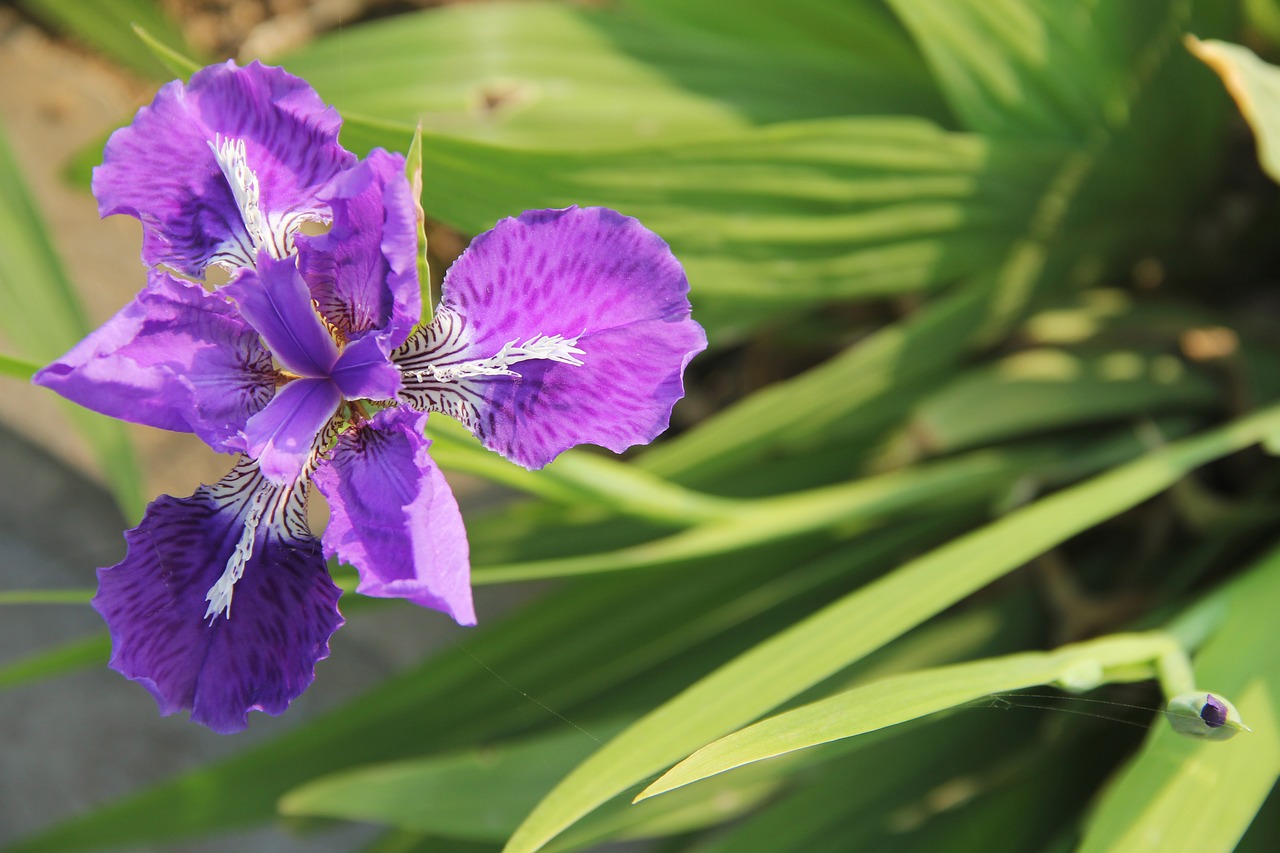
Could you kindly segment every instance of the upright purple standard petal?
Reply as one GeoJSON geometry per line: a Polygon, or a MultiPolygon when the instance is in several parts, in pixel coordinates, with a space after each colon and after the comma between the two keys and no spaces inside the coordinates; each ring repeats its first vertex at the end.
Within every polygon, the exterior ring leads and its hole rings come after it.
{"type": "Polygon", "coordinates": [[[525,467],[540,468],[565,449],[584,442],[602,445],[616,452],[652,439],[667,428],[672,407],[683,394],[682,376],[689,359],[706,347],[705,333],[690,317],[685,274],[665,243],[636,220],[603,208],[529,211],[476,238],[449,271],[435,321],[392,355],[406,375],[402,397],[417,408],[444,412],[461,420],[490,448],[525,467]]]}
{"type": "Polygon", "coordinates": [[[366,160],[336,177],[320,196],[333,210],[333,226],[325,235],[298,238],[299,266],[325,319],[350,337],[371,330],[386,330],[390,348],[400,346],[422,315],[422,305],[416,265],[418,223],[403,156],[375,148],[366,160]]]}
{"type": "Polygon", "coordinates": [[[222,290],[223,294],[237,303],[243,316],[262,337],[273,354],[286,369],[300,376],[312,378],[327,377],[338,359],[339,349],[312,306],[310,291],[300,275],[292,259],[276,260],[264,254],[259,257],[257,270],[246,270],[237,279],[222,290]]]}
{"type": "Polygon", "coordinates": [[[327,462],[322,462],[315,475],[315,484],[330,502],[331,514],[323,539],[326,554],[354,566],[361,576],[357,591],[369,596],[406,598],[418,604],[441,610],[463,625],[475,624],[469,577],[469,548],[458,506],[445,479],[428,454],[429,441],[423,435],[427,416],[402,409],[387,409],[377,415],[368,426],[342,434],[327,462]]]}
{"type": "Polygon", "coordinates": [[[338,172],[353,165],[356,158],[337,143],[341,119],[333,109],[325,106],[306,82],[279,69],[254,63],[241,69],[231,62],[198,70],[186,85],[177,80],[162,87],[149,107],[140,109],[132,124],[115,132],[106,145],[103,165],[94,170],[93,189],[102,216],[124,212],[142,221],[144,232],[142,259],[149,266],[165,264],[185,274],[200,277],[210,262],[233,267],[250,265],[260,245],[244,215],[245,194],[253,187],[267,242],[274,244],[277,258],[287,254],[293,233],[303,220],[328,221],[329,209],[315,194],[338,172]],[[239,168],[241,180],[232,179],[239,168]]]}
{"type": "Polygon", "coordinates": [[[216,450],[238,450],[238,434],[250,417],[264,407],[274,392],[275,373],[269,352],[262,346],[256,333],[240,318],[231,304],[196,285],[160,271],[151,271],[148,284],[133,301],[56,362],[38,372],[33,381],[85,407],[123,420],[178,431],[194,431],[216,450]]]}
{"type": "Polygon", "coordinates": [[[336,605],[341,592],[329,579],[318,541],[306,532],[300,487],[295,493],[265,483],[252,462],[242,462],[219,485],[202,487],[188,499],[161,496],[149,506],[141,525],[125,534],[129,552],[119,565],[99,570],[99,590],[92,603],[109,625],[113,647],[110,666],[149,689],[165,715],[189,708],[192,719],[224,734],[244,729],[250,709],[278,715],[312,682],[316,662],[328,655],[328,638],[343,622],[336,605]],[[208,617],[210,594],[223,576],[238,547],[252,547],[234,586],[233,606],[208,617]]]}

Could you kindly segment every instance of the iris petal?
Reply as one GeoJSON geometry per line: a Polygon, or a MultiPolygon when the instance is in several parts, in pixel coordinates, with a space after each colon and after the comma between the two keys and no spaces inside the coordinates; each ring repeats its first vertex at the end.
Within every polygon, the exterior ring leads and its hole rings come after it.
{"type": "Polygon", "coordinates": [[[401,344],[421,317],[422,307],[416,264],[418,224],[403,157],[375,148],[366,160],[336,177],[320,196],[333,209],[333,225],[325,235],[298,238],[299,266],[326,320],[350,336],[373,330],[385,331],[391,348],[401,344]]]}
{"type": "Polygon", "coordinates": [[[489,448],[528,468],[542,467],[570,446],[597,443],[616,452],[651,440],[667,428],[672,407],[683,394],[683,372],[691,358],[706,347],[705,333],[690,317],[687,279],[665,242],[631,218],[603,208],[529,211],[476,238],[446,274],[441,304],[431,325],[392,355],[407,376],[402,398],[422,410],[442,411],[463,421],[489,448]],[[503,353],[541,347],[554,357],[510,359],[506,372],[493,368],[503,353]]]}
{"type": "Polygon", "coordinates": [[[149,506],[141,524],[125,534],[129,552],[120,564],[99,570],[99,590],[92,603],[108,622],[114,647],[110,666],[149,689],[165,715],[187,708],[194,720],[224,734],[244,729],[250,709],[278,715],[312,682],[316,662],[328,655],[328,639],[343,622],[336,605],[341,592],[330,580],[318,541],[306,532],[302,490],[287,491],[263,481],[252,462],[242,462],[219,485],[202,487],[189,498],[160,497],[149,506]],[[264,491],[271,510],[251,533],[252,549],[236,587],[231,617],[205,618],[207,591],[218,581],[242,537],[249,504],[264,491]]]}
{"type": "Polygon", "coordinates": [[[319,465],[314,482],[330,503],[331,516],[323,538],[325,552],[355,567],[361,576],[357,591],[369,596],[406,598],[418,604],[443,611],[465,626],[476,623],[470,588],[469,548],[460,512],[447,482],[427,452],[430,442],[423,435],[427,416],[403,409],[388,409],[378,414],[368,426],[341,435],[329,459],[319,465]]]}
{"type": "Polygon", "coordinates": [[[243,316],[259,333],[273,354],[285,368],[300,376],[312,378],[327,377],[338,359],[339,351],[333,339],[314,310],[309,289],[299,273],[292,259],[276,260],[263,253],[259,256],[257,270],[246,270],[221,291],[237,304],[243,316]]]}
{"type": "Polygon", "coordinates": [[[103,165],[94,170],[93,189],[102,216],[124,212],[143,222],[143,262],[150,266],[165,264],[187,275],[200,277],[210,262],[231,266],[249,265],[257,251],[232,188],[214,150],[227,141],[245,144],[244,161],[259,189],[258,207],[271,233],[287,240],[303,220],[327,221],[331,212],[315,193],[335,175],[354,164],[356,158],[337,144],[341,118],[302,80],[276,68],[254,63],[241,69],[231,62],[198,70],[187,84],[177,80],[162,87],[151,104],[140,109],[132,124],[115,132],[106,145],[103,165]]]}
{"type": "Polygon", "coordinates": [[[33,381],[91,410],[136,423],[178,431],[194,431],[216,450],[239,450],[239,433],[249,418],[265,406],[274,392],[274,372],[270,356],[251,327],[238,317],[232,304],[194,284],[160,271],[150,272],[148,285],[133,301],[57,361],[38,372],[33,381]]]}

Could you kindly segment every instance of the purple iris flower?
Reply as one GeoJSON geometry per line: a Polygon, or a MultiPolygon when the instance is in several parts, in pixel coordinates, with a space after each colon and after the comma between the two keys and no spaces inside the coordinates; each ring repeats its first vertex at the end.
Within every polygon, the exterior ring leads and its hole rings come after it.
{"type": "Polygon", "coordinates": [[[463,422],[487,447],[528,468],[542,467],[568,447],[591,442],[618,451],[651,440],[666,428],[688,362],[707,342],[690,315],[686,276],[664,242],[633,219],[603,208],[529,211],[476,238],[447,274],[434,320],[424,326],[415,259],[420,225],[403,158],[377,149],[359,163],[336,143],[339,119],[304,82],[277,69],[226,63],[164,87],[132,124],[113,135],[93,182],[103,215],[124,211],[143,221],[148,286],[128,305],[58,361],[38,372],[35,382],[89,408],[133,422],[195,433],[217,451],[241,454],[228,476],[186,498],[159,497],[126,537],[128,552],[120,564],[100,570],[95,605],[111,627],[114,668],[150,689],[165,715],[181,709],[220,733],[243,729],[250,709],[278,714],[306,688],[342,620],[325,559],[332,556],[357,568],[361,594],[405,598],[474,625],[466,535],[456,501],[428,451],[426,416],[439,411],[463,422]],[[330,503],[330,521],[319,540],[309,531],[305,509],[311,483],[330,503]],[[230,283],[215,290],[176,275],[199,277],[211,263],[233,271],[230,283]],[[298,232],[306,219],[331,226],[319,237],[298,232]]]}

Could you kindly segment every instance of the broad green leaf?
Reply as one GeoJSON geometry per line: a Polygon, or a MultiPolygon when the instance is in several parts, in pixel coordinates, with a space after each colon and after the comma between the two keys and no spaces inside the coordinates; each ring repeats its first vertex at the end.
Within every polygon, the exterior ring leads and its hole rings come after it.
{"type": "Polygon", "coordinates": [[[914,114],[941,117],[940,102],[923,74],[906,77],[882,66],[878,58],[852,50],[829,52],[769,47],[733,39],[709,38],[633,14],[557,2],[459,4],[341,29],[282,59],[289,70],[303,77],[340,110],[412,125],[420,120],[429,133],[501,142],[506,145],[579,150],[632,145],[636,142],[719,134],[757,124],[828,116],[914,114]]]}
{"type": "Polygon", "coordinates": [[[1264,61],[1246,47],[1215,40],[1202,41],[1189,37],[1186,44],[1192,53],[1217,73],[1252,129],[1257,140],[1258,157],[1264,169],[1275,181],[1280,182],[1280,68],[1264,61]]]}
{"type": "Polygon", "coordinates": [[[1106,850],[1147,851],[1167,850],[1174,843],[1187,850],[1232,849],[1273,787],[1280,769],[1280,632],[1274,616],[1274,603],[1280,595],[1280,551],[1272,551],[1225,590],[1226,612],[1219,627],[1195,659],[1196,673],[1200,688],[1220,693],[1234,703],[1253,731],[1224,742],[1196,742],[1163,727],[1154,730],[1142,750],[1106,791],[1086,826],[1080,850],[1089,853],[1106,850]]]}
{"type": "MultiPolygon", "coordinates": [[[[10,150],[4,128],[0,125],[0,243],[5,259],[0,265],[0,298],[3,302],[0,327],[10,346],[26,360],[46,363],[62,355],[91,330],[22,176],[22,170],[10,150]]],[[[139,518],[144,504],[139,475],[127,434],[120,423],[72,405],[67,410],[92,446],[125,516],[139,518]]]]}
{"type": "MultiPolygon", "coordinates": [[[[796,452],[819,438],[856,445],[872,442],[880,429],[899,423],[904,413],[949,378],[954,364],[978,347],[999,340],[1020,317],[1058,289],[1095,280],[1108,253],[1168,239],[1168,228],[1191,197],[1189,191],[1210,166],[1221,111],[1200,70],[1174,55],[1178,33],[1169,26],[1128,34],[1141,40],[1140,49],[1119,58],[1108,52],[1106,61],[1122,62],[1129,71],[1107,75],[1124,81],[1108,125],[1049,138],[1058,154],[1037,186],[1037,204],[1015,229],[1002,224],[1003,244],[997,257],[976,258],[980,272],[960,289],[866,339],[820,367],[725,409],[693,430],[644,456],[638,463],[662,474],[691,482],[758,459],[764,452],[796,452]],[[1184,120],[1189,110],[1199,117],[1192,128],[1184,120]],[[1184,178],[1178,182],[1164,180],[1172,172],[1184,178]]],[[[921,15],[984,15],[1000,23],[981,3],[920,3],[921,15]]],[[[932,17],[918,26],[932,28],[933,50],[949,49],[951,37],[941,21],[932,17]]],[[[976,52],[964,60],[1002,62],[1001,56],[976,52]]],[[[1125,4],[1109,3],[1110,14],[1124,14],[1125,4]]],[[[1055,66],[1042,70],[1056,80],[1064,72],[1055,66]]],[[[1007,24],[1015,30],[1022,13],[1007,24]]]]}
{"type": "Polygon", "coordinates": [[[985,696],[1053,683],[1075,690],[1096,688],[1117,678],[1128,681],[1154,676],[1154,660],[1179,647],[1168,634],[1113,635],[1047,652],[1031,652],[932,669],[921,670],[871,682],[755,724],[708,744],[667,772],[638,795],[637,802],[746,764],[899,724],[971,702],[985,696]]]}
{"type": "Polygon", "coordinates": [[[914,37],[933,68],[939,86],[966,128],[987,133],[1076,139],[1084,143],[1099,130],[1128,124],[1133,98],[1149,83],[1167,51],[1187,27],[1230,16],[1230,11],[1207,9],[1198,20],[1193,14],[1193,4],[1184,0],[1158,0],[1137,4],[1116,0],[1080,4],[1041,0],[887,0],[914,37]]]}
{"type": "Polygon", "coordinates": [[[538,805],[507,844],[511,853],[537,850],[607,800],[721,736],[749,722],[1044,551],[1160,492],[1196,467],[1256,443],[1280,429],[1280,408],[1273,407],[1206,433],[1174,443],[1077,486],[1053,494],[936,549],[852,593],[741,656],[654,710],[583,762],[538,805]]]}
{"type": "Polygon", "coordinates": [[[141,28],[164,44],[181,46],[189,53],[179,27],[172,23],[155,0],[112,0],[108,2],[82,2],[78,0],[18,0],[19,6],[51,27],[79,39],[113,59],[151,78],[163,81],[171,77],[171,69],[148,52],[140,50],[134,28],[141,28]]]}
{"type": "Polygon", "coordinates": [[[927,74],[923,60],[899,23],[879,0],[849,0],[834,4],[826,0],[792,0],[784,8],[769,0],[737,0],[730,14],[719,0],[621,0],[621,6],[696,30],[703,38],[727,38],[755,45],[762,51],[805,54],[824,53],[842,57],[856,56],[874,63],[891,77],[924,78],[927,74]]]}
{"type": "MultiPolygon", "coordinates": [[[[498,219],[523,209],[601,204],[635,216],[668,241],[688,272],[696,316],[722,328],[778,310],[793,312],[814,301],[918,291],[985,268],[1001,260],[1010,238],[1031,215],[1061,150],[949,133],[926,121],[903,118],[868,118],[786,123],[707,141],[600,152],[570,153],[500,148],[442,136],[424,137],[425,206],[431,215],[472,234],[488,229],[498,219]]],[[[343,133],[362,128],[349,122],[343,133]]]]}

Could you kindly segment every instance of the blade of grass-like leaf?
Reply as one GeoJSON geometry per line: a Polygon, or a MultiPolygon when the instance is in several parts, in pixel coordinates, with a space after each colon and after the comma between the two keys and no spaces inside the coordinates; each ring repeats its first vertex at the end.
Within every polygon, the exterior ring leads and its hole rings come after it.
{"type": "Polygon", "coordinates": [[[425,833],[478,840],[503,841],[544,792],[599,744],[592,737],[610,737],[622,728],[622,722],[583,723],[589,733],[569,728],[461,752],[358,768],[313,780],[283,795],[278,808],[285,816],[315,816],[380,823],[425,833]]]}
{"type": "Polygon", "coordinates": [[[823,700],[770,718],[712,742],[672,768],[638,795],[637,802],[749,763],[891,726],[956,707],[988,695],[1063,682],[1072,687],[1103,685],[1113,678],[1106,670],[1121,668],[1120,680],[1138,680],[1155,675],[1154,661],[1162,655],[1180,648],[1169,634],[1155,632],[1148,634],[1113,635],[1047,652],[1031,652],[913,672],[863,684],[823,700]]]}
{"type": "Polygon", "coordinates": [[[83,639],[75,640],[10,663],[0,667],[0,690],[12,688],[95,666],[105,666],[110,654],[110,637],[104,633],[83,639]]]}
{"type": "Polygon", "coordinates": [[[1190,36],[1186,39],[1188,49],[1218,74],[1255,134],[1258,157],[1264,169],[1275,181],[1280,182],[1280,68],[1264,61],[1246,47],[1215,40],[1201,41],[1190,36]]]}
{"type": "Polygon", "coordinates": [[[33,589],[29,590],[0,590],[0,606],[9,605],[55,604],[86,605],[95,592],[91,589],[33,589]]]}
{"type": "Polygon", "coordinates": [[[422,129],[419,123],[415,128],[406,156],[406,174],[409,180],[413,195],[416,220],[417,249],[415,257],[422,307],[420,323],[426,325],[432,321],[434,305],[425,226],[425,212],[422,206],[423,185],[422,180],[422,129]]]}
{"type": "Polygon", "coordinates": [[[1153,354],[1121,349],[1100,355],[1078,354],[1059,349],[1039,348],[1014,354],[985,367],[970,371],[921,403],[902,432],[902,438],[936,453],[954,452],[1049,430],[1170,411],[1208,411],[1223,404],[1223,391],[1217,383],[1166,352],[1153,354]]]}
{"type": "Polygon", "coordinates": [[[917,61],[914,75],[893,74],[878,58],[851,51],[790,50],[690,32],[640,14],[546,2],[459,4],[341,29],[284,58],[284,65],[313,84],[322,96],[340,109],[412,125],[421,120],[428,131],[519,146],[574,150],[635,145],[637,141],[708,136],[760,123],[855,114],[945,116],[940,100],[917,61]]]}
{"type": "Polygon", "coordinates": [[[142,41],[155,58],[160,63],[173,75],[185,81],[203,65],[193,59],[187,54],[170,46],[182,42],[155,36],[141,25],[135,23],[132,27],[135,36],[142,41]]]}
{"type": "Polygon", "coordinates": [[[171,45],[186,45],[181,30],[172,23],[155,0],[112,0],[108,2],[82,2],[78,0],[18,0],[19,6],[51,27],[80,39],[113,59],[153,79],[162,80],[168,79],[170,68],[147,52],[138,50],[138,40],[133,27],[139,27],[152,34],[162,42],[171,45]]]}
{"type": "Polygon", "coordinates": [[[508,853],[536,851],[602,803],[709,742],[745,724],[1053,546],[1154,495],[1200,465],[1273,436],[1280,428],[1280,407],[1273,407],[1206,433],[1170,445],[1077,486],[1056,493],[932,551],[838,601],[731,662],[644,717],[581,764],[538,805],[507,844],[508,853]]]}
{"type": "Polygon", "coordinates": [[[22,380],[29,381],[35,373],[42,366],[29,360],[3,354],[0,354],[0,373],[22,380]]]}
{"type": "Polygon", "coordinates": [[[594,507],[601,511],[639,517],[663,524],[684,527],[715,519],[726,519],[732,516],[738,502],[714,497],[683,488],[639,469],[633,465],[584,450],[571,450],[561,455],[547,467],[535,472],[515,466],[483,447],[464,427],[451,419],[435,418],[430,422],[429,433],[433,441],[432,456],[446,470],[465,471],[528,493],[565,504],[594,507]]]}
{"type": "Polygon", "coordinates": [[[829,487],[739,503],[733,513],[660,539],[620,550],[575,557],[492,566],[476,566],[471,579],[476,585],[646,568],[723,553],[732,553],[822,530],[837,528],[846,536],[901,515],[916,517],[950,507],[967,507],[995,500],[1019,479],[1035,469],[1044,458],[1037,454],[982,451],[829,487]]]}
{"type": "Polygon", "coordinates": [[[993,756],[1024,746],[1031,734],[1028,718],[1004,719],[998,714],[970,713],[884,730],[849,744],[849,754],[831,760],[800,781],[800,788],[697,849],[699,853],[791,853],[796,850],[823,851],[842,844],[845,851],[885,849],[885,825],[907,804],[955,777],[970,778],[992,766],[993,756]]]}
{"type": "Polygon", "coordinates": [[[1085,853],[1110,850],[1165,851],[1173,843],[1186,850],[1232,849],[1273,787],[1280,767],[1280,627],[1273,615],[1275,603],[1280,596],[1280,549],[1271,552],[1225,590],[1226,610],[1219,627],[1195,659],[1198,685],[1230,698],[1253,730],[1224,743],[1193,742],[1163,727],[1153,732],[1141,752],[1106,790],[1089,821],[1079,850],[1085,853]]]}
{"type": "MultiPolygon", "coordinates": [[[[23,180],[21,170],[9,146],[5,130],[0,125],[0,241],[6,260],[0,267],[0,295],[5,307],[0,313],[0,330],[22,355],[34,361],[46,362],[62,354],[90,330],[39,214],[23,180]]],[[[120,423],[71,405],[67,409],[92,446],[125,516],[139,519],[145,502],[142,496],[140,479],[126,431],[120,423]]]]}
{"type": "MultiPolygon", "coordinates": [[[[309,779],[347,767],[489,742],[529,728],[559,727],[589,703],[586,714],[636,713],[626,699],[645,683],[642,674],[669,674],[685,684],[726,655],[722,650],[709,659],[689,651],[728,632],[739,632],[782,607],[783,618],[797,605],[808,613],[835,580],[879,569],[906,548],[955,528],[956,524],[932,519],[863,537],[857,544],[815,561],[813,548],[761,548],[735,559],[733,564],[695,573],[659,571],[609,579],[608,583],[577,582],[485,629],[452,650],[389,681],[345,707],[231,759],[205,767],[107,805],[17,843],[8,853],[54,853],[142,843],[157,844],[230,830],[272,819],[278,797],[309,779]],[[793,568],[780,578],[775,567],[786,558],[793,568]]],[[[661,696],[675,689],[659,684],[661,696]]],[[[774,628],[767,619],[760,633],[774,628]]]]}

